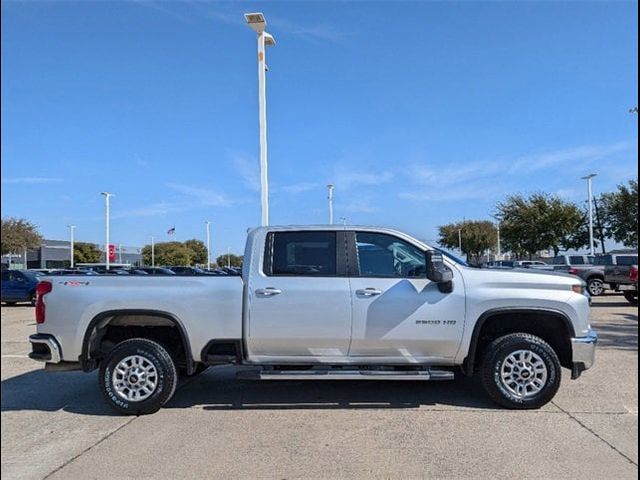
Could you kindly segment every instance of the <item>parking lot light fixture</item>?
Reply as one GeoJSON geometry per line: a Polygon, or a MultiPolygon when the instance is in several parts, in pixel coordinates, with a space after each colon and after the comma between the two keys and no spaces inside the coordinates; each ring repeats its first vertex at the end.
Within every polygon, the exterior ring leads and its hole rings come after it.
{"type": "Polygon", "coordinates": [[[580,178],[587,181],[588,187],[588,197],[589,219],[589,232],[590,252],[591,256],[595,256],[594,237],[594,228],[593,205],[592,179],[598,175],[596,173],[592,173],[580,178]]]}
{"type": "Polygon", "coordinates": [[[207,260],[207,267],[205,268],[209,269],[211,264],[210,242],[210,227],[211,221],[206,220],[208,221],[205,221],[206,229],[206,238],[207,260]]]}
{"type": "Polygon", "coordinates": [[[329,225],[333,225],[334,221],[333,220],[333,197],[334,185],[332,184],[328,184],[330,185],[327,185],[328,192],[329,214],[329,225]]]}
{"type": "Polygon", "coordinates": [[[152,267],[155,267],[155,245],[154,236],[151,236],[151,261],[152,267]]]}
{"type": "Polygon", "coordinates": [[[110,238],[110,198],[115,195],[109,192],[100,192],[105,198],[105,269],[108,271],[110,268],[109,250],[110,238]]]}
{"type": "Polygon", "coordinates": [[[66,226],[70,229],[70,268],[74,269],[74,231],[76,227],[75,225],[70,224],[66,226]]]}
{"type": "Polygon", "coordinates": [[[258,45],[258,89],[259,111],[260,165],[261,201],[261,223],[263,227],[269,225],[268,163],[267,156],[267,128],[266,105],[266,66],[265,49],[269,46],[275,46],[276,42],[273,36],[265,31],[266,25],[266,21],[263,14],[259,12],[247,13],[244,16],[250,28],[256,32],[258,45]]]}

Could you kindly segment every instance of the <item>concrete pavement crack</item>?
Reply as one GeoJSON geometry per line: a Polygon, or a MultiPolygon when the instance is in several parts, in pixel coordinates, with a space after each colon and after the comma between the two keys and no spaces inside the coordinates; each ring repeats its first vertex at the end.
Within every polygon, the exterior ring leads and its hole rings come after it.
{"type": "Polygon", "coordinates": [[[131,423],[139,417],[135,416],[137,417],[132,417],[126,422],[107,434],[91,445],[80,452],[46,475],[43,480],[47,479],[70,464],[78,458],[94,448],[131,423]]]}
{"type": "Polygon", "coordinates": [[[611,443],[606,440],[596,432],[581,421],[570,412],[566,410],[561,407],[556,403],[552,401],[551,403],[586,430],[608,446],[613,450],[632,464],[638,467],[638,463],[628,456],[621,451],[611,443]]]}

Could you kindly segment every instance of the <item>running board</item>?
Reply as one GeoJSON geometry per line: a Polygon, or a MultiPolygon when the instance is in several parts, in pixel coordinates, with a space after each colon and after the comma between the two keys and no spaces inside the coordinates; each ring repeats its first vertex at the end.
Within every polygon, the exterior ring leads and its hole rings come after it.
{"type": "Polygon", "coordinates": [[[426,370],[400,371],[402,370],[357,370],[339,369],[333,370],[321,369],[315,370],[264,370],[253,372],[254,375],[245,375],[251,372],[244,372],[243,377],[254,377],[256,373],[258,379],[263,380],[392,380],[427,381],[454,380],[454,373],[451,371],[430,369],[426,370]]]}

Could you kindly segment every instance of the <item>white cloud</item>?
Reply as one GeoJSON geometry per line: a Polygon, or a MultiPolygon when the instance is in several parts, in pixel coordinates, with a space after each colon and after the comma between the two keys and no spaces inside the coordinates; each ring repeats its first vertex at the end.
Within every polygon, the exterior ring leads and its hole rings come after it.
{"type": "Polygon", "coordinates": [[[111,215],[113,219],[140,217],[161,216],[183,211],[189,209],[186,205],[177,203],[167,202],[160,202],[152,204],[143,207],[131,209],[121,212],[116,213],[111,215]]]}
{"type": "Polygon", "coordinates": [[[232,161],[233,165],[243,181],[244,186],[252,191],[259,192],[260,190],[259,164],[257,160],[248,155],[240,153],[236,153],[232,155],[232,161]]]}
{"type": "Polygon", "coordinates": [[[15,177],[13,178],[3,178],[0,182],[7,184],[41,184],[62,182],[63,180],[62,178],[48,177],[15,177]]]}
{"type": "Polygon", "coordinates": [[[196,201],[199,205],[223,207],[227,206],[231,203],[224,195],[207,188],[193,186],[175,183],[168,183],[167,187],[190,198],[192,201],[196,201]]]}

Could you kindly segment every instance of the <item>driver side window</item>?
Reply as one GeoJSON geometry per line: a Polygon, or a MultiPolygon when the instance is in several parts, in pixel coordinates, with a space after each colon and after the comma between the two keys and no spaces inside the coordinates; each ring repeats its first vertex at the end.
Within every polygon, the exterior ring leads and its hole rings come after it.
{"type": "Polygon", "coordinates": [[[424,278],[426,273],[426,260],[424,252],[416,247],[404,241],[390,235],[377,233],[361,232],[356,232],[356,249],[360,277],[409,278],[424,278]]]}

